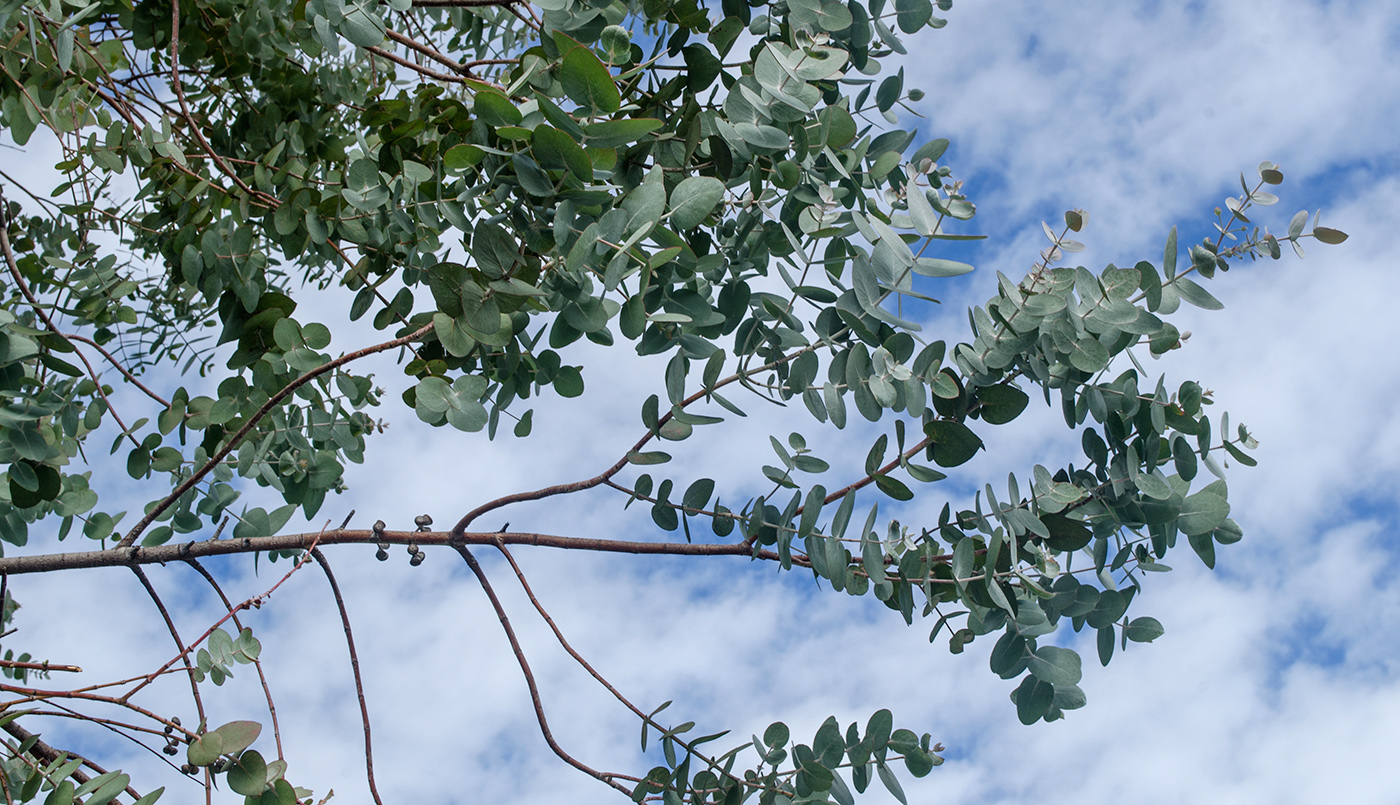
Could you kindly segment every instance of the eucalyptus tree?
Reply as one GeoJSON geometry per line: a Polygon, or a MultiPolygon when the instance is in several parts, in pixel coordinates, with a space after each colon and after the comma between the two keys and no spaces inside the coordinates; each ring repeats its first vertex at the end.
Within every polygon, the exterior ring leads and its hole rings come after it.
{"type": "MultiPolygon", "coordinates": [[[[895,766],[922,777],[942,762],[932,735],[895,727],[889,710],[844,727],[831,717],[810,737],[776,723],[749,742],[703,735],[617,695],[661,749],[661,766],[615,771],[591,769],[554,740],[525,658],[475,550],[499,551],[526,585],[510,551],[520,545],[680,556],[740,555],[812,576],[839,594],[872,595],[908,622],[929,618],[956,654],[974,638],[992,639],[991,672],[1015,680],[1014,709],[1021,722],[1052,721],[1085,704],[1079,655],[1052,642],[1060,627],[1096,630],[1099,660],[1163,633],[1157,619],[1128,614],[1145,575],[1183,541],[1206,563],[1243,533],[1230,514],[1221,458],[1251,465],[1249,431],[1207,414],[1212,401],[1196,381],[1154,377],[1141,360],[1179,347],[1184,336],[1170,320],[1181,304],[1221,308],[1203,284],[1238,258],[1280,257],[1281,246],[1346,238],[1299,212],[1281,236],[1253,226],[1245,212],[1275,202],[1280,168],[1265,162],[1217,215],[1218,237],[1180,250],[1173,229],[1160,260],[1096,271],[1062,264],[1086,218],[1072,210],[1054,227],[1036,268],[969,313],[970,330],[946,344],[918,324],[938,280],[973,270],[939,248],[970,235],[974,207],[944,159],[947,139],[921,139],[900,114],[923,95],[890,68],[915,36],[943,37],[945,0],[721,0],[399,0],[5,0],[0,3],[0,116],[13,143],[54,143],[56,186],[31,188],[4,177],[0,314],[0,532],[4,586],[29,574],[123,565],[139,576],[173,637],[173,659],[143,677],[85,689],[40,682],[65,668],[5,651],[1,782],[8,802],[154,802],[164,791],[42,740],[31,730],[59,711],[114,728],[169,756],[209,791],[216,782],[259,804],[312,801],[296,786],[296,747],[255,750],[261,716],[211,725],[201,701],[240,664],[259,664],[260,643],[237,615],[268,593],[237,603],[193,640],[179,634],[145,568],[188,563],[225,596],[203,561],[248,552],[323,569],[352,634],[327,556],[336,545],[457,552],[479,580],[519,656],[545,740],[564,761],[639,802],[850,802],[876,779],[903,800],[895,766]],[[633,401],[639,436],[600,474],[479,502],[452,524],[287,531],[294,512],[317,515],[379,427],[370,412],[387,401],[362,367],[371,354],[397,352],[412,383],[401,404],[423,421],[471,440],[529,435],[532,396],[582,394],[589,367],[568,363],[577,341],[667,358],[660,394],[633,401]],[[829,466],[798,433],[773,435],[773,458],[754,457],[772,489],[734,509],[721,504],[715,480],[668,475],[666,443],[714,436],[756,396],[806,410],[810,429],[876,422],[879,432],[862,466],[829,466]],[[981,434],[1018,417],[1034,395],[1059,408],[1085,451],[1079,466],[1033,466],[977,493],[972,507],[908,526],[881,515],[878,503],[944,494],[938,483],[984,448],[981,434]],[[617,490],[620,527],[656,529],[645,541],[479,528],[481,515],[519,503],[605,487],[617,490]],[[105,438],[150,501],[137,513],[115,512],[105,438]],[[188,676],[198,719],[178,718],[191,704],[140,696],[164,674],[188,676]],[[348,289],[346,310],[317,322],[306,299],[334,285],[348,289]],[[366,316],[379,340],[336,344],[366,316]],[[126,711],[119,721],[94,715],[102,706],[126,711]]],[[[366,767],[374,784],[366,714],[366,767]]]]}

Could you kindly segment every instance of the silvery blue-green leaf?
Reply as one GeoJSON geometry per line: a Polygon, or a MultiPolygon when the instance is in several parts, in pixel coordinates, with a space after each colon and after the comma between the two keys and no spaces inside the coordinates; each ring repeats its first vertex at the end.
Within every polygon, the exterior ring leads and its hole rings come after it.
{"type": "Polygon", "coordinates": [[[1177,278],[1173,284],[1176,288],[1181,298],[1195,306],[1209,310],[1216,310],[1223,309],[1224,305],[1206,290],[1185,276],[1177,278]]]}
{"type": "Polygon", "coordinates": [[[841,394],[834,384],[829,382],[823,386],[823,399],[827,413],[834,425],[839,429],[843,429],[846,422],[846,413],[845,404],[841,394]]]}
{"type": "Polygon", "coordinates": [[[339,31],[350,42],[360,47],[375,47],[383,43],[385,36],[385,24],[378,12],[378,3],[374,0],[346,0],[342,11],[343,15],[339,31]]]}
{"type": "Polygon", "coordinates": [[[74,31],[66,26],[57,36],[55,46],[57,61],[60,70],[66,72],[71,68],[74,43],[74,31]]]}
{"type": "Polygon", "coordinates": [[[893,772],[883,761],[877,760],[877,771],[882,783],[890,793],[893,796],[903,805],[907,805],[907,798],[901,786],[893,772]]]}
{"type": "Polygon", "coordinates": [[[777,128],[769,125],[744,122],[737,122],[735,127],[739,134],[747,143],[760,148],[777,150],[786,148],[789,144],[788,134],[777,128]]]}
{"type": "MultiPolygon", "coordinates": [[[[1207,534],[1224,523],[1230,511],[1230,505],[1225,499],[1211,492],[1201,491],[1186,498],[1177,521],[1178,528],[1187,535],[1196,535],[1207,534]]],[[[1206,463],[1208,468],[1213,461],[1208,455],[1206,463]]]]}
{"type": "Polygon", "coordinates": [[[688,230],[698,225],[710,214],[723,198],[725,189],[723,183],[712,177],[693,176],[684,180],[672,191],[670,201],[670,224],[677,230],[688,230]]]}
{"type": "Polygon", "coordinates": [[[974,270],[974,266],[969,264],[941,258],[921,257],[915,257],[913,266],[914,272],[924,276],[935,277],[951,277],[963,275],[974,270]]]}
{"type": "Polygon", "coordinates": [[[921,187],[912,184],[908,189],[907,200],[910,217],[917,232],[921,235],[927,237],[936,233],[939,225],[939,217],[929,202],[921,187]]]}
{"type": "Polygon", "coordinates": [[[891,29],[887,26],[878,18],[872,18],[872,22],[882,42],[889,46],[893,51],[901,55],[907,55],[907,50],[899,38],[895,35],[891,29]]]}
{"type": "Polygon", "coordinates": [[[1028,666],[1031,673],[1040,680],[1057,687],[1077,685],[1082,677],[1081,662],[1079,655],[1071,650],[1053,646],[1041,646],[1028,659],[1028,666]]]}
{"type": "Polygon", "coordinates": [[[1300,237],[1306,224],[1309,215],[1307,209],[1297,212],[1291,220],[1288,229],[1288,236],[1290,240],[1295,240],[1300,237]]]}
{"type": "Polygon", "coordinates": [[[1139,473],[1136,479],[1136,484],[1139,490],[1150,497],[1159,500],[1165,500],[1172,497],[1173,491],[1163,475],[1155,467],[1150,473],[1139,473]]]}
{"type": "Polygon", "coordinates": [[[1135,642],[1151,642],[1165,633],[1165,629],[1157,619],[1149,617],[1138,617],[1129,622],[1123,633],[1128,640],[1135,642]]]}

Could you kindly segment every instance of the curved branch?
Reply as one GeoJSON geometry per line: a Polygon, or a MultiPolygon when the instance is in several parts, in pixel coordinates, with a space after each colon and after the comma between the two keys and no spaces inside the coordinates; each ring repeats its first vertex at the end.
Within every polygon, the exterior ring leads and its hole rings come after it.
{"type": "Polygon", "coordinates": [[[84,336],[73,334],[62,334],[65,339],[71,341],[77,341],[88,344],[99,351],[108,361],[114,367],[130,382],[149,397],[166,408],[170,407],[171,403],[146,387],[109,352],[95,341],[84,336]]]}
{"type": "Polygon", "coordinates": [[[172,619],[158,594],[142,569],[136,565],[132,565],[131,570],[137,577],[157,607],[177,648],[187,673],[201,725],[207,721],[200,693],[194,667],[188,658],[189,650],[185,646],[172,619]]]}
{"type": "Polygon", "coordinates": [[[222,173],[232,179],[237,186],[252,199],[257,199],[275,209],[280,203],[274,196],[250,188],[213,148],[204,137],[189,108],[179,75],[179,56],[180,6],[179,0],[171,0],[171,23],[170,60],[171,86],[178,100],[184,118],[197,142],[222,173]]]}
{"type": "MultiPolygon", "coordinates": [[[[629,459],[625,456],[599,475],[582,481],[545,487],[534,491],[506,495],[481,505],[464,516],[452,529],[452,534],[461,534],[478,516],[513,503],[537,500],[553,496],[581,491],[597,486],[609,480],[629,464],[629,459]]],[[[765,371],[794,360],[803,353],[816,349],[816,345],[811,345],[758,367],[740,372],[718,381],[714,386],[702,389],[682,400],[679,407],[684,408],[723,387],[757,373],[765,371]]],[[[637,452],[657,435],[657,431],[650,431],[634,444],[628,453],[637,452]]],[[[668,411],[658,419],[658,430],[672,418],[673,413],[668,411]]]]}
{"type": "Polygon", "coordinates": [[[411,5],[415,7],[440,8],[498,7],[509,7],[523,1],[521,0],[412,0],[411,5]]]}
{"type": "MultiPolygon", "coordinates": [[[[277,749],[279,760],[284,758],[277,712],[264,669],[259,658],[253,658],[252,662],[258,674],[268,707],[274,739],[277,749]]],[[[192,558],[185,561],[209,583],[221,600],[236,627],[241,632],[244,627],[237,615],[237,610],[227,597],[213,576],[197,560],[192,558]]]]}
{"type": "Polygon", "coordinates": [[[615,781],[615,775],[600,772],[586,765],[569,755],[557,742],[550,731],[534,676],[504,609],[478,562],[466,546],[454,543],[453,548],[461,555],[481,584],[511,645],[528,687],[536,717],[544,739],[550,748],[560,759],[584,773],[625,794],[631,795],[631,790],[615,781]]]}
{"type": "MultiPolygon", "coordinates": [[[[68,336],[62,333],[44,310],[40,302],[28,286],[19,270],[7,233],[9,222],[8,212],[3,209],[5,202],[0,194],[0,247],[8,270],[22,294],[51,333],[73,345],[68,336]]],[[[103,401],[124,434],[139,448],[140,444],[124,423],[107,396],[95,371],[85,356],[74,346],[74,350],[85,366],[96,387],[96,392],[103,401]]]]}
{"type": "MultiPolygon", "coordinates": [[[[182,650],[180,654],[168,661],[158,669],[143,677],[134,678],[126,681],[140,681],[137,685],[122,696],[123,701],[129,699],[173,666],[177,660],[181,659],[206,639],[226,621],[234,617],[238,611],[258,606],[281,586],[307,562],[310,557],[308,553],[302,557],[286,574],[266,591],[230,608],[228,613],[214,623],[189,647],[182,650]]],[[[317,539],[313,538],[307,548],[314,549],[317,544],[317,539]]],[[[122,552],[129,555],[141,549],[130,549],[122,552]]],[[[176,559],[188,559],[184,555],[176,559]]],[[[140,564],[132,561],[131,565],[140,564]]]]}
{"type": "Polygon", "coordinates": [[[411,333],[396,339],[349,353],[309,371],[290,382],[263,404],[215,455],[147,513],[117,544],[117,548],[129,547],[146,527],[186,492],[201,480],[231,453],[248,433],[284,399],[307,382],[329,371],[363,357],[410,343],[425,336],[433,330],[433,325],[429,324],[411,333]]]}
{"type": "Polygon", "coordinates": [[[310,552],[322,569],[330,585],[342,622],[350,658],[356,693],[361,714],[365,747],[365,763],[369,789],[376,805],[384,805],[378,792],[374,775],[371,730],[369,715],[363,689],[358,657],[355,647],[350,620],[339,588],[329,564],[318,547],[313,547],[310,552]]]}
{"type": "MultiPolygon", "coordinates": [[[[551,630],[562,648],[591,676],[629,710],[646,724],[662,732],[667,730],[628,699],[572,647],[547,611],[534,593],[521,569],[503,542],[497,542],[496,546],[509,563],[528,599],[551,630]]],[[[745,780],[725,770],[712,759],[696,749],[693,744],[675,736],[676,741],[693,755],[705,762],[710,769],[741,784],[745,780]]]]}
{"type": "Polygon", "coordinates": [[[409,69],[423,76],[439,81],[454,83],[466,83],[467,79],[462,76],[453,76],[429,69],[377,46],[369,46],[364,49],[374,55],[409,69]]]}
{"type": "Polygon", "coordinates": [[[466,77],[473,77],[470,69],[440,52],[431,46],[425,45],[409,37],[392,30],[385,30],[386,37],[416,52],[433,60],[466,77]]]}

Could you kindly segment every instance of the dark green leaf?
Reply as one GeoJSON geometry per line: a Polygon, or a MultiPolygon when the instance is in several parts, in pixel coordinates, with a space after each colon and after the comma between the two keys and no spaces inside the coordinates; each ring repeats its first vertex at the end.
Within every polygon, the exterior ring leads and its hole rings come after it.
{"type": "Polygon", "coordinates": [[[612,113],[617,111],[621,102],[619,91],[607,67],[588,48],[575,47],[566,54],[559,68],[559,79],[566,95],[580,106],[593,112],[612,113]]]}
{"type": "Polygon", "coordinates": [[[924,424],[924,432],[933,442],[933,459],[940,467],[955,467],[967,462],[983,447],[983,441],[962,423],[949,420],[934,420],[924,424]]]}
{"type": "Polygon", "coordinates": [[[1327,244],[1339,244],[1347,240],[1348,234],[1339,230],[1320,226],[1314,228],[1313,233],[1314,237],[1321,242],[1327,244]]]}
{"type": "Polygon", "coordinates": [[[982,419],[990,424],[999,425],[1013,421],[1028,406],[1029,398],[1025,392],[1011,384],[1001,384],[977,389],[977,399],[981,402],[980,415],[982,419]]]}
{"type": "Polygon", "coordinates": [[[532,145],[536,160],[541,167],[548,169],[562,169],[570,171],[583,182],[591,182],[593,178],[593,167],[592,163],[581,147],[567,134],[550,126],[540,125],[534,130],[532,145]]]}
{"type": "Polygon", "coordinates": [[[1165,630],[1159,621],[1150,617],[1139,617],[1130,621],[1126,628],[1125,633],[1127,639],[1136,642],[1151,642],[1162,635],[1165,630]]]}

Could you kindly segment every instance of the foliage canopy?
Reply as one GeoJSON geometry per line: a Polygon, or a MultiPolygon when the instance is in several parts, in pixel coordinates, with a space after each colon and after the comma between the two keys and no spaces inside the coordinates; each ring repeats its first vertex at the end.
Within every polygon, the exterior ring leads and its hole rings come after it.
{"type": "MultiPolygon", "coordinates": [[[[1221,308],[1203,284],[1235,258],[1280,257],[1281,244],[1346,239],[1299,212],[1281,238],[1252,226],[1246,212],[1275,203],[1280,168],[1266,161],[1218,215],[1219,238],[1179,250],[1174,229],[1160,261],[1094,271],[1061,265],[1086,215],[1068,211],[1032,272],[971,311],[968,339],[950,346],[923,333],[919,315],[942,279],[973,268],[937,255],[976,212],[944,158],[947,139],[919,140],[898,113],[923,95],[883,65],[926,29],[943,27],[947,0],[723,0],[717,9],[689,0],[277,0],[0,0],[0,118],[15,143],[52,136],[62,149],[61,183],[21,204],[12,178],[0,236],[5,265],[0,290],[0,518],[4,575],[128,565],[161,605],[143,565],[184,561],[219,555],[253,553],[321,566],[341,599],[321,546],[407,544],[415,565],[433,545],[461,553],[511,630],[471,547],[543,544],[579,550],[746,556],[811,573],[835,591],[876,597],[909,622],[931,616],[956,653],[976,637],[996,634],[991,672],[1019,682],[1011,699],[1021,722],[1052,721],[1085,704],[1079,654],[1050,643],[1060,624],[1096,630],[1099,661],[1164,631],[1152,616],[1129,616],[1142,573],[1159,572],[1180,540],[1211,566],[1217,546],[1238,541],[1219,458],[1251,465],[1249,431],[1207,413],[1212,400],[1198,382],[1153,378],[1140,361],[1179,347],[1184,336],[1169,320],[1182,304],[1221,308]],[[316,516],[379,427],[369,411],[386,402],[363,367],[369,356],[398,350],[412,384],[401,402],[427,424],[490,438],[531,433],[533,396],[578,397],[593,376],[568,360],[577,340],[668,357],[660,393],[640,402],[640,437],[602,474],[480,503],[447,530],[370,528],[283,534],[295,511],[316,516]],[[754,396],[806,409],[814,427],[880,423],[863,467],[830,467],[797,432],[772,437],[771,490],[729,509],[713,479],[665,478],[665,444],[713,434],[754,396]],[[875,497],[906,501],[984,448],[980,433],[1018,418],[1034,394],[1061,408],[1068,427],[1082,433],[1083,464],[1030,470],[977,492],[973,506],[912,527],[881,516],[875,497]],[[656,528],[685,537],[636,542],[472,529],[479,516],[515,503],[608,486],[647,509],[656,528]],[[148,493],[140,512],[113,511],[99,433],[148,493]],[[383,337],[370,344],[333,344],[365,317],[383,337]],[[354,293],[332,319],[320,292],[335,285],[354,293]],[[266,508],[239,501],[256,488],[280,501],[266,508]],[[67,553],[49,553],[63,540],[92,541],[67,553]]],[[[640,802],[850,802],[876,779],[903,800],[894,762],[920,777],[942,762],[932,736],[895,728],[889,710],[842,729],[834,717],[800,740],[781,722],[733,749],[631,705],[665,762],[642,775],[592,770],[554,742],[536,696],[544,737],[564,760],[640,802]]],[[[205,724],[199,688],[259,659],[260,643],[236,618],[245,602],[190,644],[170,625],[178,656],[116,694],[64,691],[78,705],[117,704],[141,723],[122,729],[184,758],[184,772],[266,804],[311,798],[293,785],[296,757],[265,759],[256,721],[205,724]],[[133,696],[164,672],[189,675],[200,719],[182,725],[168,702],[139,707],[133,696]]],[[[37,739],[27,728],[58,693],[26,686],[28,673],[58,671],[5,653],[3,787],[13,801],[154,802],[160,794],[37,739]]]]}

